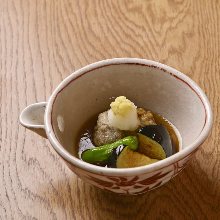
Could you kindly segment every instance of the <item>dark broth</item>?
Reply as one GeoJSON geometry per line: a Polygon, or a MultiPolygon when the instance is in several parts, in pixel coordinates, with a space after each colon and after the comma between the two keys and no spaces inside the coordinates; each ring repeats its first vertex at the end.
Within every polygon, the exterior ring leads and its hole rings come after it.
{"type": "MultiPolygon", "coordinates": [[[[81,160],[81,154],[84,150],[89,149],[95,147],[92,140],[93,140],[93,136],[94,129],[96,125],[97,119],[99,114],[96,115],[92,117],[88,120],[86,122],[82,127],[79,133],[77,142],[79,147],[78,150],[78,156],[81,160]]],[[[156,124],[161,125],[163,125],[167,130],[170,136],[172,144],[172,153],[174,154],[178,152],[179,150],[179,142],[178,137],[171,123],[165,118],[158,114],[152,112],[155,120],[156,124]]],[[[132,135],[132,133],[135,135],[137,133],[135,132],[128,132],[128,135],[132,135]]]]}
{"type": "Polygon", "coordinates": [[[161,125],[163,125],[167,130],[170,136],[172,144],[172,150],[173,154],[177,153],[179,150],[179,140],[175,131],[173,127],[169,121],[165,118],[158,114],[154,113],[153,114],[156,124],[161,125]]]}

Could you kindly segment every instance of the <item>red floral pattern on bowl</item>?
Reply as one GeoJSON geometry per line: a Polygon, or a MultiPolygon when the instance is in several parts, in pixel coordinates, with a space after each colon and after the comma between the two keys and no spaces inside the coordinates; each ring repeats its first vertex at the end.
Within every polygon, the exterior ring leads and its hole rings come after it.
{"type": "Polygon", "coordinates": [[[161,169],[150,173],[138,175],[130,176],[109,176],[88,172],[79,168],[74,166],[66,161],[69,168],[80,177],[84,181],[89,183],[102,189],[121,194],[134,195],[145,193],[151,190],[161,186],[167,182],[175,176],[185,168],[188,162],[194,153],[192,153],[186,157],[181,160],[161,169]]]}

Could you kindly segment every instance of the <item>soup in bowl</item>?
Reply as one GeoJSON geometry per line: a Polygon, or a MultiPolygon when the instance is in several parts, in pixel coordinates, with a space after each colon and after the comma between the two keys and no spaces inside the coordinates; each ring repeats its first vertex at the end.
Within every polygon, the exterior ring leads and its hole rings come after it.
{"type": "MultiPolygon", "coordinates": [[[[207,97],[197,84],[184,74],[170,67],[160,63],[148,60],[133,58],[115,58],[91,64],[76,71],[62,81],[52,94],[47,102],[34,104],[29,106],[23,110],[20,116],[20,120],[21,124],[28,128],[49,139],[52,146],[65,162],[69,168],[83,180],[102,189],[122,194],[128,194],[135,195],[143,193],[161,186],[179,173],[185,167],[199,147],[206,139],[211,129],[212,121],[212,111],[207,97]],[[133,103],[137,108],[140,107],[147,111],[150,110],[155,117],[156,125],[162,125],[166,127],[162,122],[158,122],[158,116],[167,120],[173,127],[177,142],[175,151],[168,155],[165,148],[158,142],[164,152],[165,157],[158,159],[151,157],[149,158],[158,160],[152,163],[133,166],[100,166],[100,163],[86,161],[81,158],[79,152],[80,139],[89,120],[94,119],[94,126],[97,124],[98,114],[110,109],[110,105],[119,96],[124,96],[133,103]]],[[[137,137],[139,132],[134,135],[130,134],[119,138],[122,139],[128,136],[137,137]]],[[[169,128],[166,128],[170,137],[171,143],[173,140],[169,128]]],[[[139,125],[133,130],[144,128],[139,125]]],[[[111,144],[120,139],[116,139],[109,143],[104,144],[111,144]]],[[[100,145],[91,147],[100,147],[104,143],[100,143],[100,145]]],[[[123,144],[125,148],[130,146],[123,144]]],[[[119,156],[120,158],[124,149],[119,156]]],[[[140,146],[140,138],[138,142],[140,146]]],[[[124,123],[122,120],[122,127],[124,123]]]]}

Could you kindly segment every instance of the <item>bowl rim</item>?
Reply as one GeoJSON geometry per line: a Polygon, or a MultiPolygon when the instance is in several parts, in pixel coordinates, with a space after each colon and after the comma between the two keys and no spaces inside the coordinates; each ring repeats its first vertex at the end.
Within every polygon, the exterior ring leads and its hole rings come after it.
{"type": "Polygon", "coordinates": [[[48,138],[51,144],[57,153],[66,161],[80,169],[88,171],[93,173],[110,176],[127,176],[136,175],[153,172],[170,165],[182,159],[187,157],[195,152],[198,148],[205,140],[209,134],[212,126],[213,120],[213,116],[211,108],[209,101],[207,97],[200,87],[191,79],[187,76],[179,71],[171,67],[161,63],[155,61],[137,58],[113,58],[99,61],[88,65],[77,70],[63,80],[57,87],[53,92],[48,101],[46,108],[44,117],[45,125],[45,130],[48,138]],[[149,165],[132,168],[107,168],[94,165],[88,163],[83,161],[72,155],[64,149],[57,139],[52,126],[52,115],[53,105],[55,101],[58,94],[69,84],[74,80],[81,76],[98,68],[99,68],[111,65],[119,65],[121,64],[131,64],[142,65],[150,67],[158,68],[170,74],[181,81],[189,86],[195,92],[202,102],[204,106],[206,114],[206,121],[204,126],[200,134],[194,142],[187,146],[179,152],[165,159],[149,165]]]}

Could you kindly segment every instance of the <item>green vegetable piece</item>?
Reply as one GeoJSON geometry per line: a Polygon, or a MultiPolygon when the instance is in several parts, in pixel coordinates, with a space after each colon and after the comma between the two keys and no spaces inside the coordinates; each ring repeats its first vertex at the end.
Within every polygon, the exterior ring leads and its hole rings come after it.
{"type": "Polygon", "coordinates": [[[159,143],[148,137],[142,134],[138,133],[139,142],[139,146],[138,151],[149,157],[153,159],[157,159],[159,160],[167,158],[165,152],[163,148],[159,143]]]}
{"type": "Polygon", "coordinates": [[[106,162],[109,158],[114,148],[116,148],[121,145],[125,145],[129,147],[129,149],[134,150],[136,150],[138,147],[138,140],[136,136],[128,136],[124,138],[117,141],[113,143],[104,145],[99,147],[97,147],[87,150],[83,151],[81,155],[82,160],[89,163],[96,164],[106,162]]]}

